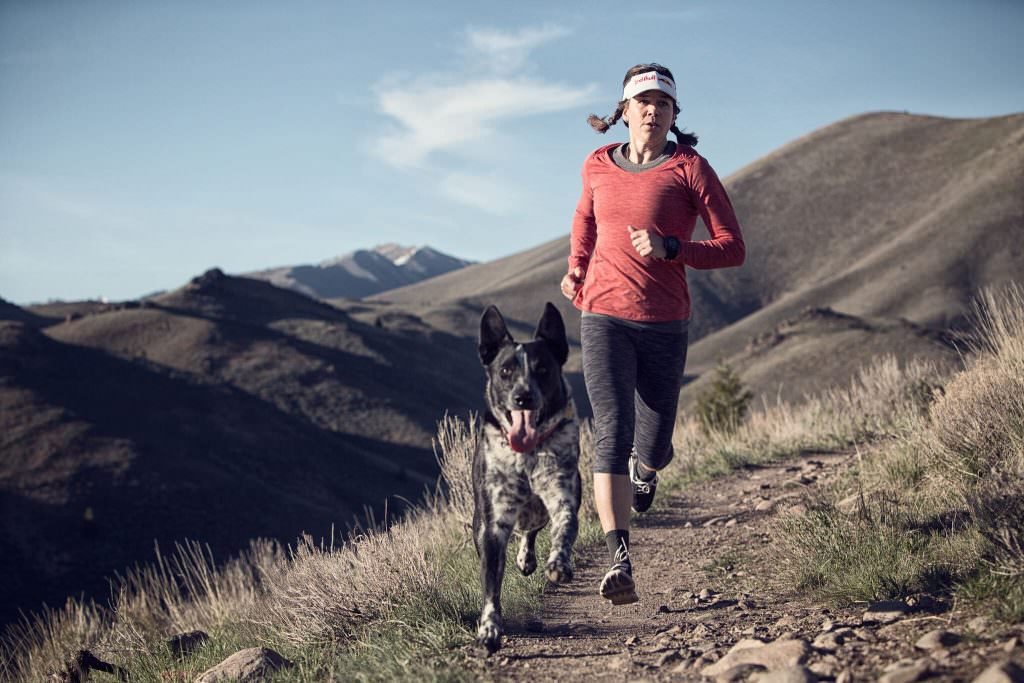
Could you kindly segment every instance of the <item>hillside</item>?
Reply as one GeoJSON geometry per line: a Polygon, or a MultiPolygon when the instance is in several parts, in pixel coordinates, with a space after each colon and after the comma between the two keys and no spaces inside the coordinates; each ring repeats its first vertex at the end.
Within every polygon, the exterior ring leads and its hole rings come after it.
{"type": "MultiPolygon", "coordinates": [[[[829,308],[842,314],[886,320],[884,325],[864,325],[857,343],[845,345],[841,359],[830,353],[831,335],[804,335],[803,352],[789,362],[795,373],[813,374],[818,384],[847,381],[849,369],[887,350],[887,338],[874,333],[905,321],[936,331],[961,325],[971,297],[985,285],[1004,282],[1024,271],[1024,248],[1020,239],[1024,210],[1024,114],[982,119],[951,119],[887,112],[861,115],[831,125],[800,138],[724,179],[743,227],[747,248],[747,263],[740,269],[688,272],[694,308],[688,373],[699,376],[721,358],[732,360],[742,372],[768,376],[770,351],[753,360],[745,351],[748,345],[808,308],[829,308]]],[[[568,316],[570,335],[578,338],[578,316],[556,290],[569,252],[567,236],[496,261],[471,267],[372,298],[416,313],[430,323],[456,333],[470,334],[475,312],[493,301],[517,318],[546,300],[555,301],[568,316]]],[[[911,333],[895,350],[905,357],[935,353],[930,339],[911,333]]],[[[774,397],[778,382],[768,381],[761,388],[774,397]]],[[[707,233],[698,225],[697,238],[707,233]]]]}
{"type": "MultiPolygon", "coordinates": [[[[73,591],[103,594],[104,578],[134,562],[151,558],[155,538],[165,547],[187,538],[209,542],[219,556],[245,547],[251,537],[267,536],[291,543],[304,530],[320,536],[347,526],[368,507],[381,515],[385,500],[396,495],[415,500],[436,482],[437,467],[430,443],[445,410],[461,415],[478,407],[480,378],[472,344],[429,329],[407,316],[365,325],[333,307],[262,282],[210,271],[182,288],[146,302],[117,305],[39,330],[20,322],[4,322],[0,358],[0,495],[4,512],[0,538],[0,570],[18,590],[5,592],[0,617],[10,619],[16,607],[36,609],[44,598],[54,604],[73,591]]],[[[405,505],[392,497],[391,511],[405,505]]]]}
{"type": "Polygon", "coordinates": [[[313,265],[286,266],[246,273],[244,277],[263,280],[280,287],[293,290],[315,298],[343,298],[356,299],[425,280],[466,266],[469,262],[443,253],[429,247],[409,247],[393,244],[384,244],[368,250],[359,250],[313,265]]]}

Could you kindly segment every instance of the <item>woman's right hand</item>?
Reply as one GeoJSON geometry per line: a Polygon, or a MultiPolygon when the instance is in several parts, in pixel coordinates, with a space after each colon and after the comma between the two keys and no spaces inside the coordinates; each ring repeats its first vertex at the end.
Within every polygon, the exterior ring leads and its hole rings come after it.
{"type": "Polygon", "coordinates": [[[561,282],[560,288],[563,295],[570,300],[574,299],[579,290],[582,286],[583,282],[584,274],[580,267],[576,267],[564,276],[561,282]]]}

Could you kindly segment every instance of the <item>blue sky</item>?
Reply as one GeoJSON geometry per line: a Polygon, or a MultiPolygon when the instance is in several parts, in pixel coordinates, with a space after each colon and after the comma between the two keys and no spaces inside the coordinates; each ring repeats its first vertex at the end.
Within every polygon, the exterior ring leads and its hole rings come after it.
{"type": "Polygon", "coordinates": [[[106,296],[114,301],[177,286],[213,265],[231,272],[318,261],[379,243],[426,244],[460,257],[489,261],[567,234],[579,189],[579,167],[588,150],[627,137],[621,123],[602,138],[585,124],[587,113],[609,114],[619,96],[623,72],[637,62],[658,61],[674,70],[680,92],[682,125],[700,136],[699,150],[724,177],[786,142],[838,119],[878,109],[958,117],[992,116],[1024,111],[1024,2],[988,0],[721,2],[456,3],[326,2],[120,2],[0,1],[0,297],[19,303],[106,296]]]}

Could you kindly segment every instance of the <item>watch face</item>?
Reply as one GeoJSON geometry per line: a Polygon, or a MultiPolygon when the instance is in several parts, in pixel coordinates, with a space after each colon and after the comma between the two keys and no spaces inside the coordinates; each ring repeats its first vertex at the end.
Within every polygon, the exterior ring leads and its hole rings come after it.
{"type": "Polygon", "coordinates": [[[669,236],[664,238],[663,242],[666,253],[665,259],[670,260],[675,259],[678,254],[680,247],[680,243],[678,239],[672,236],[669,236]]]}

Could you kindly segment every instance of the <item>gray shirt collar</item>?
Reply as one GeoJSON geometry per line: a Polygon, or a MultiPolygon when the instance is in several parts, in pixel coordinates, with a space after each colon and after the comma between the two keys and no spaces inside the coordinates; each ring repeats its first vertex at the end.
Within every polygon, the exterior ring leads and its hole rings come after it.
{"type": "Polygon", "coordinates": [[[643,164],[636,164],[627,157],[628,143],[625,143],[612,149],[611,157],[614,163],[619,167],[629,172],[636,173],[648,170],[664,163],[673,156],[676,148],[676,142],[668,141],[661,155],[643,164]]]}

